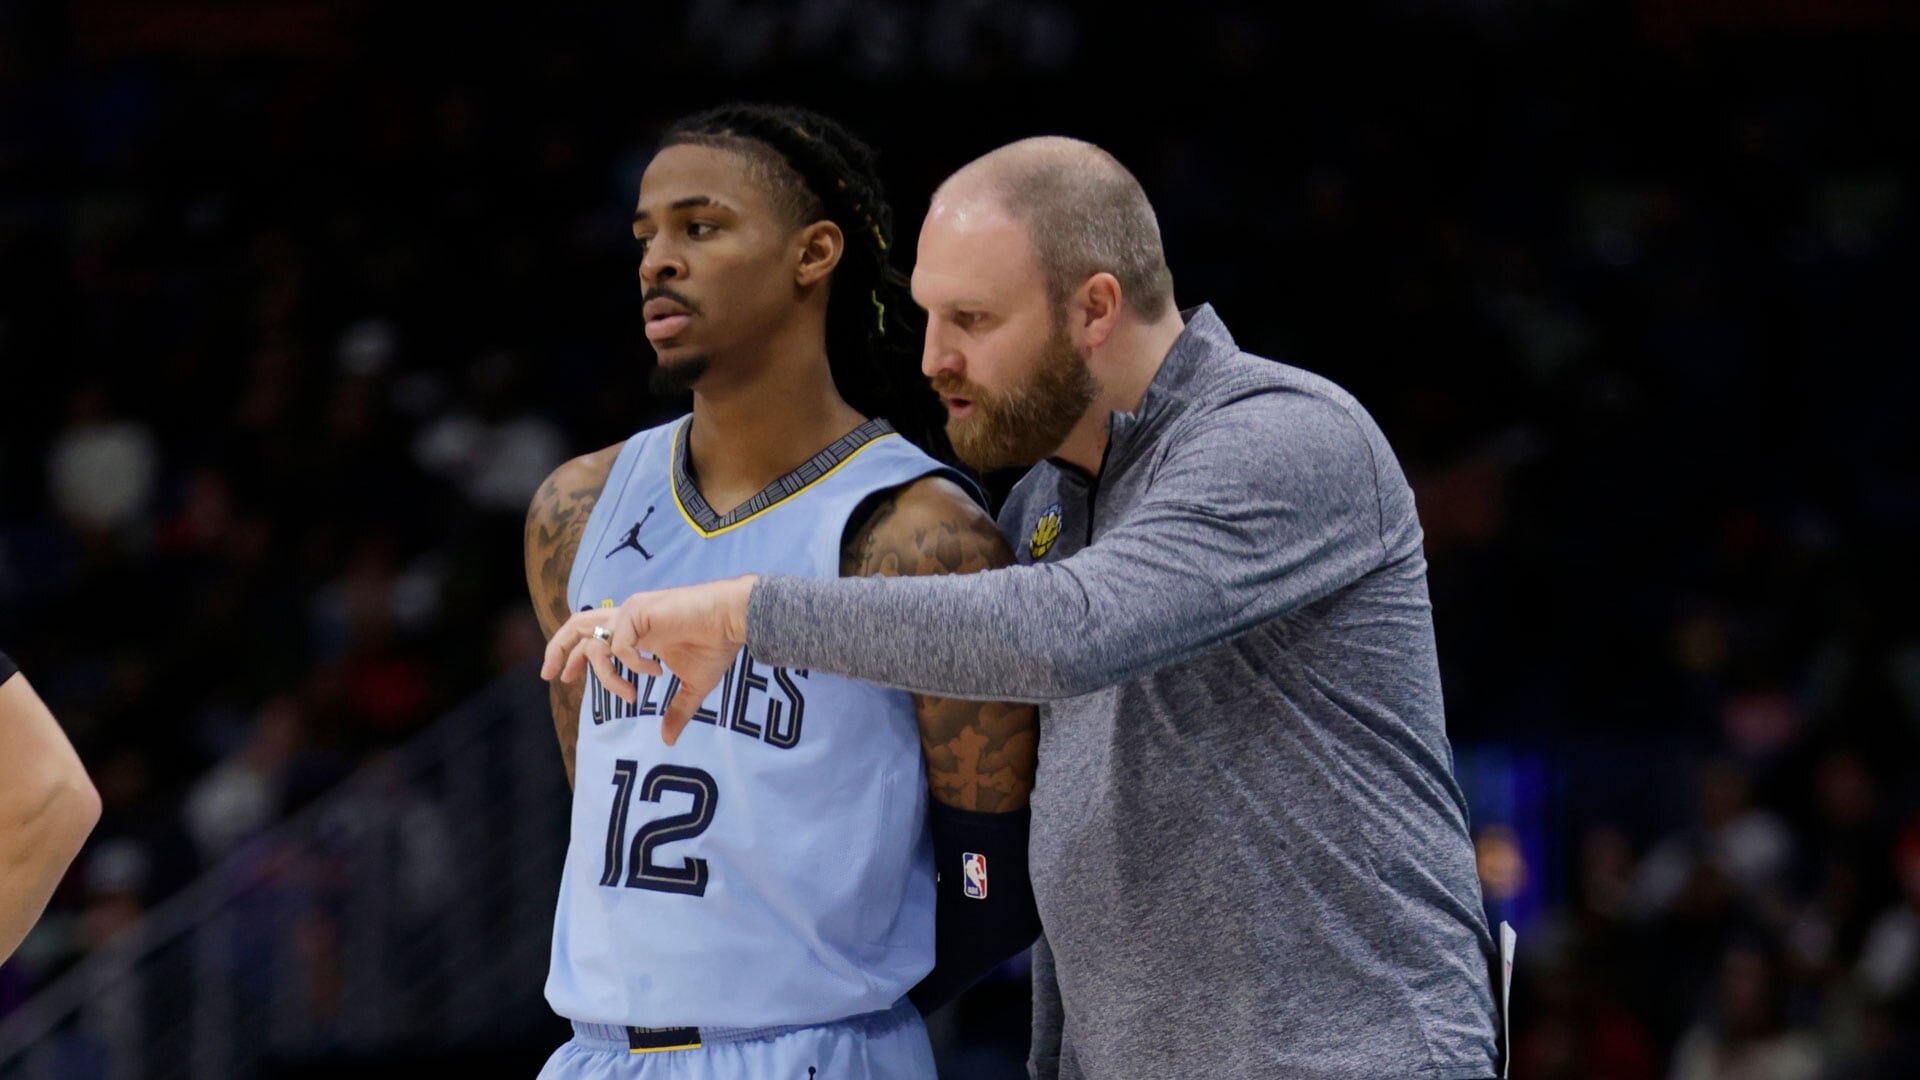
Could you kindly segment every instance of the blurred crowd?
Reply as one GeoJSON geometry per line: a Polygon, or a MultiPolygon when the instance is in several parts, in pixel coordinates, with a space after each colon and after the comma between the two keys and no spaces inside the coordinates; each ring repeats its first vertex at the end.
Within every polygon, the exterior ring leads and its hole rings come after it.
{"type": "Polygon", "coordinates": [[[0,636],[67,724],[101,789],[106,814],[42,928],[0,973],[0,1014],[211,864],[541,647],[521,578],[521,519],[533,486],[564,458],[611,443],[674,408],[649,397],[627,215],[652,136],[676,114],[736,96],[793,99],[836,113],[879,145],[906,241],[941,176],[996,143],[1047,130],[1093,137],[1135,169],[1157,204],[1181,303],[1214,302],[1244,346],[1328,375],[1357,393],[1397,447],[1420,499],[1455,747],[1512,747],[1544,762],[1549,792],[1534,822],[1478,817],[1490,908],[1527,898],[1514,1033],[1519,1078],[1920,1076],[1920,572],[1920,444],[1914,128],[1903,106],[1912,26],[1793,25],[1790,4],[1750,27],[1661,22],[1647,5],[1363,4],[1336,24],[1291,27],[1251,6],[1203,3],[1155,32],[1060,3],[981,2],[944,24],[897,4],[681,3],[590,15],[463,14],[456,27],[379,4],[0,4],[0,636]],[[1496,840],[1518,828],[1550,837],[1517,867],[1496,840]]]}

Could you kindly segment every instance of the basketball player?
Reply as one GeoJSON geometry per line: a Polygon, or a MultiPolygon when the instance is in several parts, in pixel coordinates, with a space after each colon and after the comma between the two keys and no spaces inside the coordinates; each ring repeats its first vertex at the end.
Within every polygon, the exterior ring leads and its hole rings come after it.
{"type": "MultiPolygon", "coordinates": [[[[550,1060],[542,1076],[933,1077],[932,1055],[916,1004],[930,1009],[1038,935],[1025,875],[1026,806],[1038,736],[1031,707],[926,698],[812,670],[758,664],[742,653],[674,746],[662,741],[658,718],[676,680],[614,667],[607,682],[554,683],[554,714],[575,795],[546,996],[576,1033],[550,1060]],[[940,966],[935,962],[935,853],[940,854],[940,966]]],[[[956,573],[1010,564],[1011,552],[964,483],[892,424],[938,447],[941,408],[914,371],[918,348],[903,278],[887,264],[892,222],[866,147],[828,119],[798,110],[734,106],[676,124],[643,176],[635,218],[647,335],[659,357],[658,386],[693,391],[693,413],[561,467],[538,494],[528,517],[527,570],[536,609],[549,636],[576,612],[606,612],[632,592],[749,571],[821,576],[956,573]]]]}
{"type": "Polygon", "coordinates": [[[38,920],[52,894],[101,814],[100,798],[60,726],[7,655],[0,652],[0,963],[4,963],[38,920]]]}

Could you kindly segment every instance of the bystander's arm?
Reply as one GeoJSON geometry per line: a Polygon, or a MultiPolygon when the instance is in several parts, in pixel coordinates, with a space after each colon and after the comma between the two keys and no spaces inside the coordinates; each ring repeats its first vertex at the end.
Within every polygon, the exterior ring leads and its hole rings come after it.
{"type": "Polygon", "coordinates": [[[102,812],[99,796],[60,726],[12,662],[0,653],[0,963],[10,956],[39,918],[54,891],[102,812]]]}

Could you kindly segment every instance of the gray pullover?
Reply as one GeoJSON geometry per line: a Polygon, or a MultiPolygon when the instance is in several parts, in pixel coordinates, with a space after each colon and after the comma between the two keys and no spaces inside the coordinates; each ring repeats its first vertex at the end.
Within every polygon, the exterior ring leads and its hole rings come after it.
{"type": "Polygon", "coordinates": [[[1418,519],[1409,486],[1380,430],[1350,394],[1311,373],[1241,352],[1210,307],[1195,310],[1134,414],[1115,413],[1100,476],[1045,462],[1020,480],[999,520],[1024,565],[971,576],[825,579],[768,576],[753,589],[748,618],[749,651],[767,664],[826,669],[929,694],[1043,702],[1030,867],[1045,934],[1035,951],[1033,1074],[1040,1077],[1480,1078],[1497,1070],[1491,954],[1462,793],[1452,775],[1418,519]]]}

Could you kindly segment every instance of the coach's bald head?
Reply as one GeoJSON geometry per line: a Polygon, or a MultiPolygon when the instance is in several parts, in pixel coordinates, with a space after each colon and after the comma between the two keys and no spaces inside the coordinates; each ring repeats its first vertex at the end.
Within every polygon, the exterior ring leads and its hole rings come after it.
{"type": "Polygon", "coordinates": [[[959,456],[981,471],[1058,456],[1091,471],[1099,467],[1110,413],[1135,409],[1159,364],[1184,329],[1173,295],[1157,222],[1140,183],[1111,155],[1086,141],[1047,136],[1009,144],[968,164],[939,187],[921,231],[911,289],[928,316],[922,369],[949,409],[948,433],[959,456]]]}
{"type": "Polygon", "coordinates": [[[1066,137],[1046,136],[1020,140],[990,152],[961,168],[934,193],[928,225],[998,212],[1022,224],[1045,277],[1049,298],[1059,306],[1088,278],[1103,271],[1116,278],[1127,308],[1144,320],[1164,317],[1173,303],[1172,278],[1166,262],[1156,216],[1137,178],[1109,153],[1092,143],[1066,137]]]}

